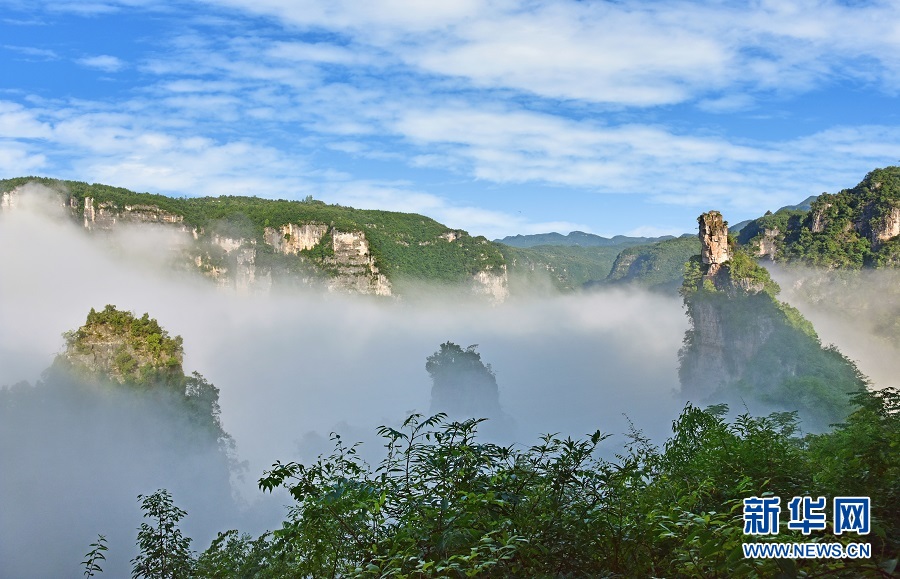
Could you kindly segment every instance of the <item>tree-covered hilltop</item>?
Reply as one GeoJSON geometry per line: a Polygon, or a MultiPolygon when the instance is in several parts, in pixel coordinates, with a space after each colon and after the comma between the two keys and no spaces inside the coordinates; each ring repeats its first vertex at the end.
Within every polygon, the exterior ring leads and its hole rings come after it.
{"type": "Polygon", "coordinates": [[[172,337],[147,313],[138,319],[130,312],[118,310],[114,305],[108,305],[99,312],[91,308],[84,325],[76,330],[65,334],[67,349],[62,359],[75,371],[92,378],[102,378],[120,383],[143,384],[176,383],[183,379],[183,342],[180,336],[172,337]]]}
{"type": "Polygon", "coordinates": [[[787,208],[755,220],[742,230],[738,240],[759,255],[767,255],[773,259],[831,268],[900,267],[900,166],[890,166],[871,171],[857,186],[833,194],[823,193],[812,202],[808,211],[787,208]]]}
{"type": "MultiPolygon", "coordinates": [[[[255,538],[235,530],[222,531],[209,548],[190,560],[186,548],[179,549],[185,572],[196,578],[241,577],[435,577],[896,577],[900,532],[900,391],[888,389],[878,392],[859,392],[853,399],[855,411],[831,432],[800,437],[794,413],[776,413],[759,419],[744,413],[731,422],[724,419],[727,408],[686,406],[672,427],[672,434],[660,448],[635,429],[614,461],[598,457],[598,446],[607,436],[597,432],[581,440],[547,435],[529,448],[504,447],[480,441],[477,420],[449,423],[440,415],[428,419],[414,414],[399,428],[381,427],[386,450],[375,468],[358,457],[356,445],[348,446],[336,435],[334,452],[310,464],[277,462],[258,482],[264,492],[284,487],[295,500],[280,528],[255,538]],[[820,543],[832,545],[869,544],[871,557],[780,560],[744,557],[743,542],[820,543]],[[835,528],[831,497],[870,497],[870,533],[835,528]],[[753,497],[778,497],[782,514],[766,535],[745,535],[744,500],[753,497]],[[787,506],[793,497],[827,497],[825,528],[806,534],[792,526],[787,506]]],[[[142,562],[157,560],[164,540],[187,541],[176,525],[184,513],[168,502],[163,514],[176,513],[165,537],[138,536],[142,562]]],[[[162,519],[154,510],[144,508],[148,517],[162,519]]]]}
{"type": "Polygon", "coordinates": [[[186,226],[208,232],[219,229],[238,232],[253,239],[259,249],[266,249],[265,236],[267,228],[282,236],[281,228],[293,224],[325,224],[329,233],[318,241],[315,247],[299,252],[319,265],[327,265],[329,235],[331,231],[362,232],[368,242],[370,252],[380,273],[392,280],[405,278],[425,282],[459,283],[482,271],[501,271],[506,261],[495,245],[482,236],[472,237],[463,231],[451,229],[423,215],[376,210],[364,210],[329,204],[307,197],[304,201],[273,200],[247,196],[195,197],[170,197],[162,195],[136,192],[106,185],[37,177],[0,180],[0,191],[9,191],[33,181],[69,195],[74,216],[80,218],[85,209],[85,199],[92,199],[93,206],[120,213],[129,208],[152,208],[174,217],[186,226]]]}
{"type": "Polygon", "coordinates": [[[781,410],[797,410],[810,428],[822,429],[825,425],[843,420],[849,412],[846,394],[865,390],[866,381],[854,364],[833,347],[823,347],[812,325],[793,307],[776,299],[780,289],[765,270],[727,235],[727,224],[717,211],[700,215],[701,255],[693,257],[686,265],[683,285],[681,291],[691,326],[686,333],[680,356],[679,372],[683,394],[693,400],[708,403],[724,402],[729,403],[752,402],[757,407],[781,410]]]}
{"type": "Polygon", "coordinates": [[[101,385],[132,392],[145,392],[166,398],[168,402],[181,406],[185,416],[210,436],[209,441],[227,451],[232,442],[219,421],[218,389],[197,373],[186,375],[183,369],[183,340],[180,335],[173,337],[146,313],[139,317],[108,304],[100,311],[91,308],[84,324],[77,329],[63,334],[67,348],[53,362],[52,373],[57,376],[69,376],[77,383],[101,385]]]}
{"type": "Polygon", "coordinates": [[[81,555],[82,537],[96,537],[98,531],[109,538],[109,548],[118,550],[101,565],[112,576],[125,577],[128,551],[123,549],[123,541],[139,523],[128,518],[135,509],[135,494],[149,487],[167,487],[184,499],[196,515],[215,525],[225,525],[237,511],[231,487],[231,475],[240,474],[233,442],[220,421],[219,390],[196,372],[187,376],[182,369],[182,339],[168,334],[155,319],[108,307],[90,312],[83,326],[66,334],[66,348],[34,384],[23,383],[0,387],[0,500],[4,510],[0,522],[0,575],[7,577],[70,577],[67,559],[81,555]]]}

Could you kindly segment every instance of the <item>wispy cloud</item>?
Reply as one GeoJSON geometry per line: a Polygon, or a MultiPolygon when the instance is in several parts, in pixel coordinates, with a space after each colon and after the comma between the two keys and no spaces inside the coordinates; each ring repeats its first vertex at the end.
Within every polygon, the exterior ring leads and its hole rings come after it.
{"type": "Polygon", "coordinates": [[[755,91],[809,90],[838,76],[864,76],[888,88],[896,88],[900,37],[895,27],[896,8],[891,1],[850,6],[836,1],[810,2],[803,0],[749,4],[680,2],[662,4],[654,2],[591,3],[579,2],[454,2],[451,8],[410,0],[387,0],[366,3],[365,7],[344,0],[326,3],[288,0],[226,0],[226,4],[251,12],[274,16],[295,27],[332,29],[361,44],[379,48],[426,72],[466,79],[475,87],[519,89],[542,96],[632,106],[647,106],[686,101],[710,91],[732,87],[755,91]]]}
{"type": "Polygon", "coordinates": [[[3,48],[7,50],[12,51],[25,56],[43,60],[55,60],[59,58],[58,54],[54,50],[28,46],[3,45],[3,48]]]}
{"type": "MultiPolygon", "coordinates": [[[[117,76],[129,90],[83,101],[29,95],[0,109],[0,135],[19,146],[26,158],[56,173],[151,190],[184,193],[312,194],[342,203],[423,212],[477,233],[496,235],[528,231],[538,226],[591,229],[590,222],[560,205],[560,214],[519,216],[492,209],[487,199],[523,188],[546,196],[616,194],[615,199],[633,198],[648,206],[760,212],[826,190],[854,184],[868,169],[900,159],[897,117],[885,116],[860,129],[838,110],[810,124],[796,103],[807,94],[825,94],[836,85],[892,98],[900,74],[900,34],[892,26],[893,5],[876,1],[850,9],[837,1],[762,3],[623,3],[468,1],[438,5],[411,0],[383,0],[371,3],[270,0],[229,0],[204,4],[202,15],[191,2],[172,7],[150,0],[112,0],[78,9],[179,11],[168,33],[141,40],[143,52],[124,61],[99,49],[76,62],[117,76]],[[783,119],[776,136],[750,130],[733,130],[730,124],[751,125],[750,115],[783,119]]],[[[11,47],[20,54],[57,58],[46,48],[11,47]]],[[[625,226],[633,230],[647,222],[644,218],[625,226]]]]}
{"type": "Polygon", "coordinates": [[[117,57],[109,55],[98,55],[96,56],[86,57],[78,59],[77,62],[84,66],[101,70],[105,72],[117,72],[125,67],[125,63],[117,57]]]}

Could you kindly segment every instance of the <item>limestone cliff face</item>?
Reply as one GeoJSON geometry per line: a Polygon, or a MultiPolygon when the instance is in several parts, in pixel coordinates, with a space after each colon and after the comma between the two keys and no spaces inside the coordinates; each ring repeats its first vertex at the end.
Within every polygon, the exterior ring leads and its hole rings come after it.
{"type": "MultiPolygon", "coordinates": [[[[208,241],[213,250],[197,256],[199,267],[221,287],[231,287],[242,293],[253,291],[268,291],[272,285],[271,272],[257,267],[257,255],[256,240],[214,234],[209,235],[208,241]]],[[[197,249],[205,247],[203,243],[196,245],[197,249]]]]}
{"type": "Polygon", "coordinates": [[[774,261],[776,256],[778,240],[781,233],[779,229],[776,228],[772,229],[764,229],[755,247],[755,256],[768,259],[774,261]]]}
{"type": "Polygon", "coordinates": [[[715,276],[723,264],[731,259],[731,251],[728,241],[728,230],[721,214],[717,211],[711,211],[700,216],[699,220],[699,235],[701,242],[701,261],[707,268],[707,276],[715,276]]]}
{"type": "Polygon", "coordinates": [[[297,224],[289,223],[279,228],[266,227],[264,233],[264,241],[278,252],[287,255],[297,255],[302,251],[312,249],[318,245],[328,231],[328,226],[323,223],[310,222],[312,223],[297,224]]]}
{"type": "Polygon", "coordinates": [[[325,266],[333,267],[336,274],[328,284],[329,291],[339,291],[386,296],[390,296],[392,292],[390,281],[378,269],[370,250],[369,243],[362,231],[345,231],[332,230],[332,247],[333,255],[324,259],[325,266]]]}
{"type": "Polygon", "coordinates": [[[900,207],[889,207],[884,212],[884,214],[869,221],[868,228],[869,240],[875,245],[879,245],[900,235],[900,207]]]}
{"type": "Polygon", "coordinates": [[[9,210],[17,208],[20,190],[19,188],[15,188],[10,191],[4,192],[0,196],[0,210],[9,210]]]}
{"type": "Polygon", "coordinates": [[[826,227],[828,224],[827,212],[834,204],[823,201],[817,204],[811,211],[810,216],[810,228],[813,233],[819,233],[824,232],[826,227]]]}
{"type": "MultiPolygon", "coordinates": [[[[111,230],[119,223],[158,223],[183,225],[183,216],[170,213],[152,205],[125,205],[121,210],[113,202],[96,202],[92,197],[85,197],[83,213],[84,227],[90,230],[98,229],[103,230],[111,230]]],[[[77,200],[70,198],[68,205],[72,207],[77,207],[77,200]]],[[[180,231],[189,231],[188,227],[180,227],[180,231]]]]}
{"type": "Polygon", "coordinates": [[[732,404],[748,404],[760,411],[783,410],[799,410],[802,417],[824,424],[844,417],[849,409],[845,393],[863,388],[864,383],[854,365],[834,349],[822,348],[814,329],[795,309],[774,299],[779,290],[765,270],[755,263],[750,255],[742,250],[729,247],[723,239],[724,225],[717,211],[700,217],[701,254],[689,263],[681,290],[691,323],[681,351],[679,372],[683,395],[693,402],[702,404],[724,402],[732,404]]]}
{"type": "Polygon", "coordinates": [[[473,277],[472,290],[474,294],[486,296],[494,303],[500,303],[506,300],[509,295],[509,283],[506,264],[502,264],[497,270],[487,269],[477,272],[473,277]]]}

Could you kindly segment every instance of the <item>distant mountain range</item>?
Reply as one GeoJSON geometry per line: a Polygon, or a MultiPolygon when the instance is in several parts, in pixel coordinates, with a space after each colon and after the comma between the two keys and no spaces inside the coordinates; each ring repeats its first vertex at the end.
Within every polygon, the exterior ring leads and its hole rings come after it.
{"type": "Polygon", "coordinates": [[[508,236],[502,239],[495,239],[494,242],[521,248],[528,248],[545,245],[558,246],[603,247],[618,246],[627,246],[647,244],[674,238],[674,236],[648,237],[632,237],[619,235],[609,238],[579,231],[574,231],[566,235],[555,232],[539,234],[508,236]]]}
{"type": "MultiPolygon", "coordinates": [[[[774,213],[779,213],[787,211],[809,211],[814,201],[818,199],[819,195],[812,195],[795,205],[788,205],[780,208],[774,213]]],[[[729,225],[729,233],[738,234],[749,224],[756,220],[745,220],[734,225],[729,225]]]]}

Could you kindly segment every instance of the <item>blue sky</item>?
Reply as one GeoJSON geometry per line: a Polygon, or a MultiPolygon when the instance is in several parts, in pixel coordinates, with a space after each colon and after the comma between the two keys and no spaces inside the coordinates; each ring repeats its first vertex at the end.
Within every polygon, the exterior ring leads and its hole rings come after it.
{"type": "Polygon", "coordinates": [[[447,224],[490,237],[547,231],[653,235],[693,231],[699,212],[718,208],[733,223],[822,192],[853,186],[872,168],[900,163],[900,4],[896,2],[765,1],[745,2],[570,1],[242,0],[159,2],[154,0],[38,1],[0,0],[0,178],[36,174],[177,195],[247,194],[283,198],[313,196],[331,203],[423,213],[447,224]]]}

